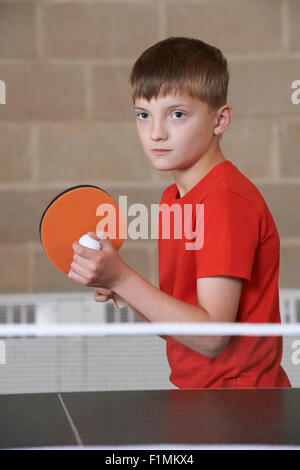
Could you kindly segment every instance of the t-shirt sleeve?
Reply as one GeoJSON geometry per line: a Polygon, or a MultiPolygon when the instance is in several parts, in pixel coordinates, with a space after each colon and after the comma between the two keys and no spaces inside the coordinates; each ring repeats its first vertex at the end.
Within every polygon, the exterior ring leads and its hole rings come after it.
{"type": "Polygon", "coordinates": [[[197,278],[207,277],[220,275],[237,277],[245,279],[250,281],[255,254],[259,239],[259,214],[257,205],[238,194],[227,190],[220,190],[210,193],[204,200],[204,242],[202,248],[195,251],[196,261],[197,278]]]}

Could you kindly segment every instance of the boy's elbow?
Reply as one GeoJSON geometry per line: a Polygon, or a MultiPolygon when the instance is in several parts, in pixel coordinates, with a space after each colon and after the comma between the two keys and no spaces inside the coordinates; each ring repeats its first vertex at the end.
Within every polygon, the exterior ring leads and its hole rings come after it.
{"type": "Polygon", "coordinates": [[[210,348],[209,348],[207,356],[211,358],[215,358],[219,356],[223,351],[227,345],[230,339],[230,337],[226,336],[222,336],[217,338],[216,339],[210,348]]]}

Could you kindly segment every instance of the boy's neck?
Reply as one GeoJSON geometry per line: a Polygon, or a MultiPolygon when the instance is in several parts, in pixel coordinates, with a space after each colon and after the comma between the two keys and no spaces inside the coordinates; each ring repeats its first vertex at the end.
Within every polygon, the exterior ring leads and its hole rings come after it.
{"type": "Polygon", "coordinates": [[[222,162],[226,160],[220,148],[219,148],[212,153],[208,153],[202,157],[192,166],[188,168],[177,170],[172,171],[173,177],[178,189],[180,197],[182,197],[189,191],[207,174],[217,165],[222,162]]]}

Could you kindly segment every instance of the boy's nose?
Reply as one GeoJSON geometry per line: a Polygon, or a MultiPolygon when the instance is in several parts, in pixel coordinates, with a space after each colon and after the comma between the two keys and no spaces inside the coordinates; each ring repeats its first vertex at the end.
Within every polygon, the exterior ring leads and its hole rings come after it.
{"type": "Polygon", "coordinates": [[[157,123],[153,125],[151,133],[151,137],[153,140],[164,139],[167,137],[167,132],[164,126],[160,123],[157,123]]]}

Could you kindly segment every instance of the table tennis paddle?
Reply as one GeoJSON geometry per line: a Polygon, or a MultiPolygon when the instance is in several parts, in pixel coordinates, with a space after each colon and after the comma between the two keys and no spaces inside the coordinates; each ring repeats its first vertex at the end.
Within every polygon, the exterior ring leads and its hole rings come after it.
{"type": "MultiPolygon", "coordinates": [[[[106,232],[116,250],[120,249],[126,236],[126,221],[118,205],[108,193],[100,188],[92,185],[79,185],[67,189],[56,196],[47,206],[42,215],[39,227],[39,232],[41,243],[46,254],[53,265],[59,270],[67,274],[70,269],[74,254],[72,246],[74,241],[79,241],[81,237],[91,232],[103,231],[106,232]]],[[[122,308],[127,305],[125,301],[115,294],[113,299],[117,308],[122,308]]],[[[84,245],[84,236],[82,245],[84,245]]]]}

